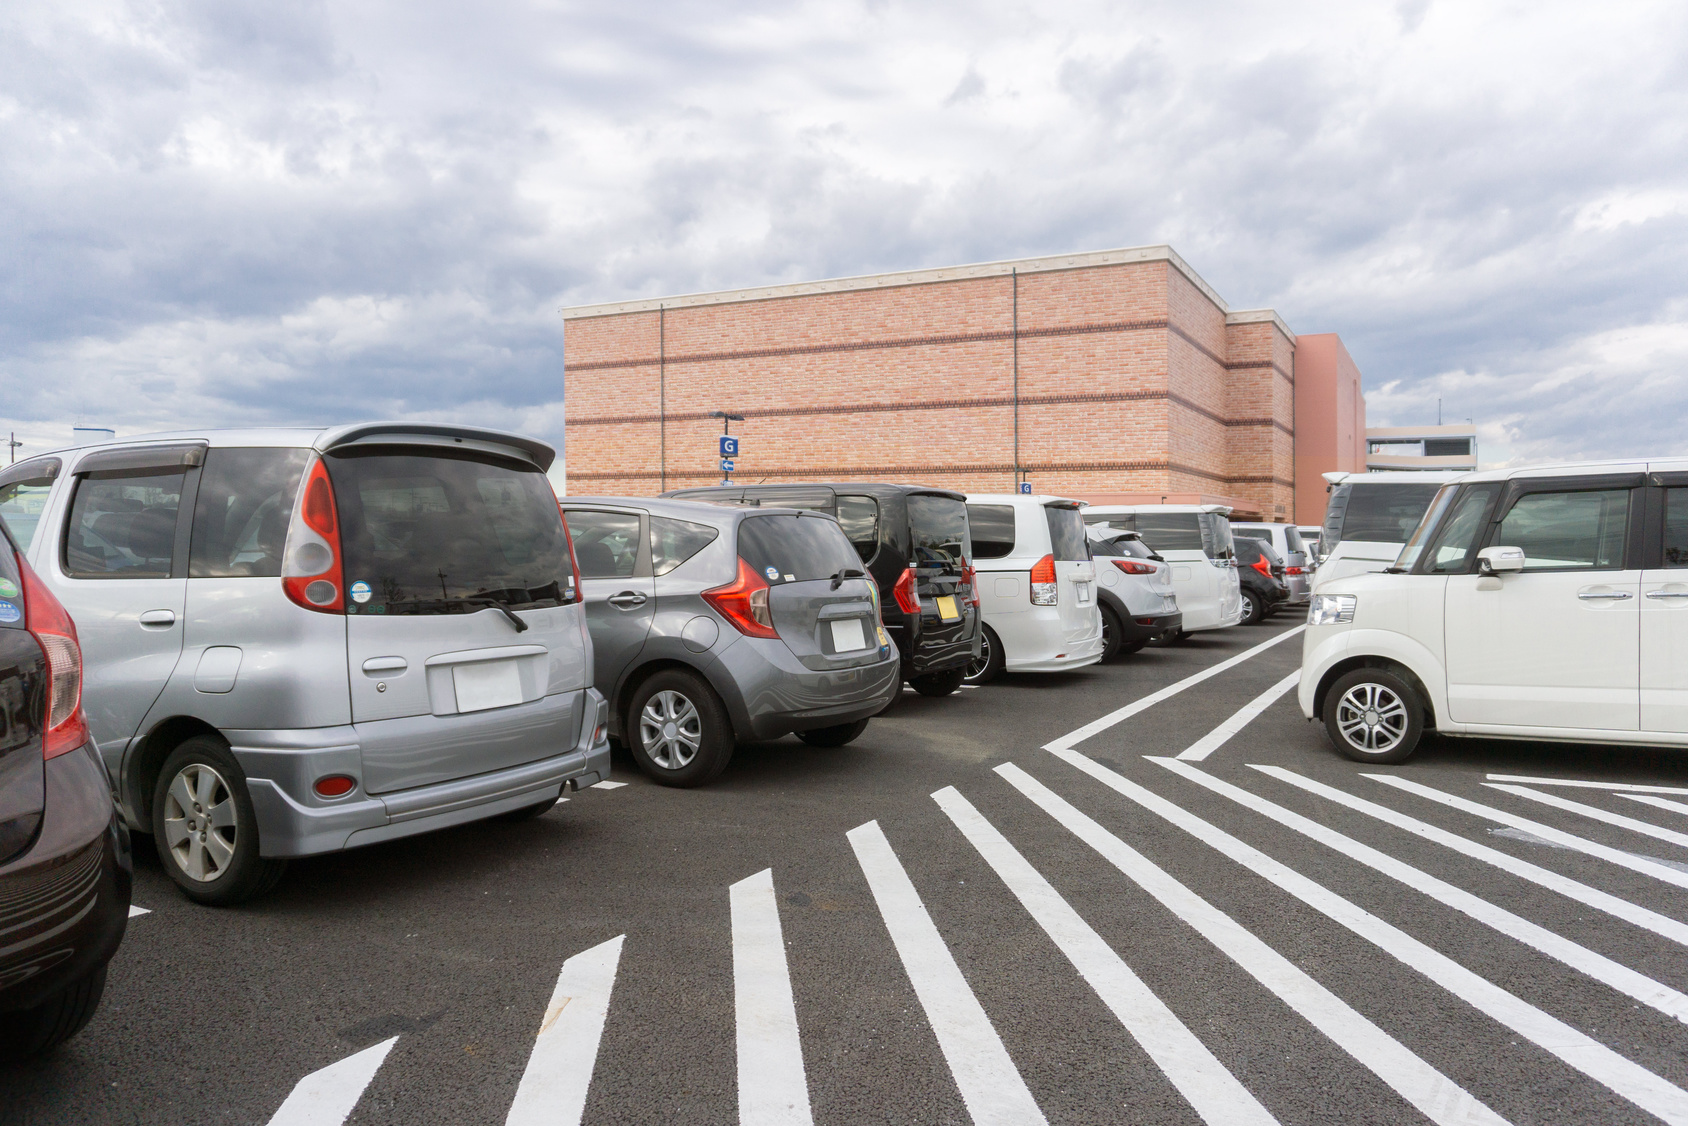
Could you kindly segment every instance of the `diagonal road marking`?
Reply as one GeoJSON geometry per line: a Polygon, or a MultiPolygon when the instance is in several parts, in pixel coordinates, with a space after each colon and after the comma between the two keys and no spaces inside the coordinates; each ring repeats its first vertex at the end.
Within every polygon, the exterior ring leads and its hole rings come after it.
{"type": "Polygon", "coordinates": [[[733,954],[739,1109],[741,1126],[809,1126],[812,1118],[793,996],[771,869],[766,869],[729,887],[733,954]]]}
{"type": "Polygon", "coordinates": [[[1494,783],[1483,783],[1488,787],[1552,807],[1583,816],[1688,848],[1688,835],[1588,805],[1520,786],[1494,783]]]}
{"type": "Polygon", "coordinates": [[[507,1126],[577,1126],[582,1118],[625,936],[621,935],[569,958],[563,965],[506,1121],[507,1126]]]}
{"type": "Polygon", "coordinates": [[[1688,795],[1688,788],[1655,785],[1633,784],[1489,773],[1484,776],[1490,781],[1523,783],[1537,785],[1560,786],[1646,793],[1688,795]]]}
{"type": "Polygon", "coordinates": [[[1634,801],[1650,805],[1656,808],[1664,809],[1678,813],[1688,815],[1688,804],[1648,795],[1633,793],[1621,793],[1617,795],[1634,801]]]}
{"type": "Polygon", "coordinates": [[[350,1114],[398,1038],[395,1036],[336,1062],[302,1078],[269,1122],[267,1126],[339,1126],[350,1114]]]}
{"type": "Polygon", "coordinates": [[[1192,761],[1202,761],[1237,734],[1282,696],[1299,685],[1301,674],[1299,669],[1261,694],[1197,742],[1176,756],[1179,760],[1192,761]]]}

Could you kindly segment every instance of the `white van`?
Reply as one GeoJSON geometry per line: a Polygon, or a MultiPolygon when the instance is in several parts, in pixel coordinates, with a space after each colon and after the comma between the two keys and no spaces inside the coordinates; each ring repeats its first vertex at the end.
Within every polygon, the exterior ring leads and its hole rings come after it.
{"type": "Polygon", "coordinates": [[[966,499],[984,627],[980,655],[969,665],[965,683],[982,684],[1001,672],[1062,671],[1094,664],[1103,658],[1105,641],[1092,562],[1079,502],[1056,496],[1021,494],[972,494],[966,499]]]}
{"type": "Polygon", "coordinates": [[[1688,459],[1475,472],[1443,487],[1387,573],[1352,575],[1325,583],[1314,593],[1305,640],[1299,702],[1307,718],[1321,718],[1339,751],[1357,761],[1389,763],[1405,760],[1426,728],[1446,735],[1688,746],[1688,568],[1688,459]]]}
{"type": "Polygon", "coordinates": [[[1346,473],[1335,472],[1322,474],[1329,483],[1326,516],[1318,545],[1319,561],[1313,584],[1315,591],[1326,582],[1356,574],[1379,571],[1391,565],[1441,487],[1461,474],[1448,472],[1406,471],[1400,472],[1346,473]]]}
{"type": "Polygon", "coordinates": [[[1172,579],[1182,620],[1179,638],[1194,632],[1237,626],[1244,612],[1227,507],[1215,505],[1147,505],[1125,506],[1097,505],[1082,509],[1085,524],[1137,531],[1148,547],[1172,565],[1172,579]]]}

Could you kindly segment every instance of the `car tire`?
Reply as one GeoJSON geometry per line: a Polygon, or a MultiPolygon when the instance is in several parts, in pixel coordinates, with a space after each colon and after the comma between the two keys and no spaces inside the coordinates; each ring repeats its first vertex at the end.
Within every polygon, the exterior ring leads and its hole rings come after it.
{"type": "Polygon", "coordinates": [[[1117,614],[1108,605],[1101,605],[1100,612],[1103,635],[1103,651],[1101,660],[1105,662],[1111,660],[1120,652],[1122,645],[1123,626],[1117,614]]]}
{"type": "Polygon", "coordinates": [[[1145,640],[1138,640],[1129,642],[1122,642],[1118,651],[1121,656],[1134,654],[1142,650],[1149,643],[1145,640]]]}
{"type": "Polygon", "coordinates": [[[535,819],[550,811],[559,801],[560,795],[545,800],[499,814],[495,815],[492,819],[504,823],[519,823],[535,819]]]}
{"type": "MultiPolygon", "coordinates": [[[[971,659],[963,670],[963,683],[976,686],[991,682],[1002,670],[1005,660],[999,638],[988,625],[981,630],[981,649],[979,657],[971,659]]],[[[923,692],[915,681],[911,680],[911,684],[926,695],[945,695],[949,692],[923,692]]]]}
{"type": "Polygon", "coordinates": [[[101,999],[106,978],[106,965],[102,964],[91,972],[71,983],[30,1009],[0,1013],[0,1065],[18,1063],[48,1052],[77,1034],[92,1019],[101,999]]]}
{"type": "Polygon", "coordinates": [[[735,737],[724,706],[708,683],[695,673],[678,669],[660,671],[644,682],[633,696],[627,715],[630,750],[641,771],[658,784],[682,788],[698,787],[718,776],[732,758],[735,737]]]}
{"type": "Polygon", "coordinates": [[[209,906],[230,906],[251,900],[273,889],[285,871],[287,860],[261,857],[258,824],[242,768],[220,737],[205,735],[192,737],[176,747],[165,760],[154,787],[151,820],[156,851],[166,873],[190,900],[209,906]]]}
{"type": "Polygon", "coordinates": [[[962,665],[944,671],[926,674],[911,679],[910,684],[920,695],[937,698],[948,696],[958,691],[962,684],[966,681],[969,665],[962,665]]]}
{"type": "Polygon", "coordinates": [[[1240,594],[1242,605],[1242,615],[1239,624],[1246,625],[1258,624],[1264,617],[1264,605],[1256,595],[1245,589],[1240,594]]]}
{"type": "Polygon", "coordinates": [[[1327,690],[1323,705],[1323,719],[1328,735],[1339,752],[1356,762],[1376,764],[1402,763],[1416,748],[1423,731],[1425,704],[1417,689],[1399,674],[1384,668],[1360,668],[1343,675],[1327,690]]]}
{"type": "Polygon", "coordinates": [[[854,722],[797,732],[798,738],[810,746],[826,748],[843,747],[857,738],[867,729],[869,719],[861,719],[854,722]]]}

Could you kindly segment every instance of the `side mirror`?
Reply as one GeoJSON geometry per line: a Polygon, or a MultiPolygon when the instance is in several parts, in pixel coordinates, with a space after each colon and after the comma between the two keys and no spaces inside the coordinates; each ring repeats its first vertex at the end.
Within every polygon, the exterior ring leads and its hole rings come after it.
{"type": "Polygon", "coordinates": [[[1507,574],[1521,572],[1525,564],[1525,554],[1522,548],[1496,546],[1482,549],[1478,553],[1478,569],[1480,574],[1487,575],[1507,574]]]}

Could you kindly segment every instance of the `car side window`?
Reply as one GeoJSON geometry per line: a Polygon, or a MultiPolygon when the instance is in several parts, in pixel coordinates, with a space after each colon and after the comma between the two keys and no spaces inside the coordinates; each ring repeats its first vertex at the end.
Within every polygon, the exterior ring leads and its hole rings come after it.
{"type": "Polygon", "coordinates": [[[1010,505],[968,504],[967,509],[974,550],[976,559],[997,559],[1011,555],[1015,546],[1015,509],[1010,505]]]}
{"type": "Polygon", "coordinates": [[[855,548],[864,563],[871,561],[878,549],[880,512],[878,501],[869,496],[841,495],[836,498],[836,517],[847,538],[855,548]]]}
{"type": "Polygon", "coordinates": [[[21,552],[28,554],[54,481],[59,463],[55,460],[50,467],[37,465],[37,472],[15,479],[0,484],[0,519],[11,533],[21,552]]]}
{"type": "Polygon", "coordinates": [[[566,510],[565,519],[573,542],[575,554],[583,578],[624,578],[632,576],[637,566],[640,534],[640,519],[637,515],[586,510],[566,510]]]}
{"type": "Polygon", "coordinates": [[[1514,503],[1503,520],[1494,541],[1496,545],[1521,548],[1525,555],[1524,570],[1621,570],[1631,491],[1625,489],[1567,492],[1545,492],[1526,494],[1514,503]]]}
{"type": "Polygon", "coordinates": [[[1688,568],[1688,488],[1667,488],[1665,492],[1665,518],[1663,544],[1663,566],[1667,568],[1688,568]]]}
{"type": "MultiPolygon", "coordinates": [[[[692,557],[717,538],[719,530],[713,526],[675,519],[652,516],[650,520],[650,535],[653,570],[655,576],[665,575],[692,557]]],[[[579,545],[577,540],[576,550],[578,555],[579,545]]]]}
{"type": "Polygon", "coordinates": [[[172,567],[172,558],[184,476],[183,472],[135,471],[116,470],[79,477],[65,532],[63,564],[67,574],[80,578],[169,577],[172,567]]]}
{"type": "Polygon", "coordinates": [[[219,448],[208,450],[195,503],[188,577],[280,577],[282,555],[296,494],[309,456],[309,450],[285,448],[219,448]]]}
{"type": "Polygon", "coordinates": [[[1435,541],[1424,573],[1445,574],[1465,573],[1485,525],[1484,518],[1499,488],[1498,484],[1471,486],[1447,518],[1435,541]]]}

